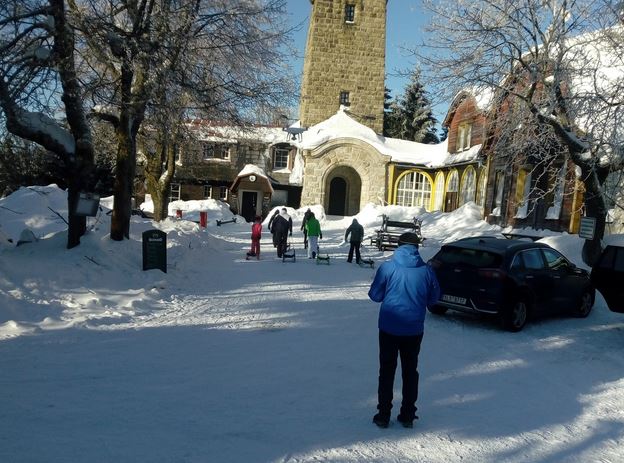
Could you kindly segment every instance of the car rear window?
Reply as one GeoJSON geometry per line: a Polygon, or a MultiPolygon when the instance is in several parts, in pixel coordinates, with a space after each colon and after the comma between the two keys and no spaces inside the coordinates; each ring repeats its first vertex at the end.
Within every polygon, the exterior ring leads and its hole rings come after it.
{"type": "Polygon", "coordinates": [[[447,246],[440,250],[434,259],[444,264],[469,266],[479,268],[499,268],[502,262],[502,256],[498,254],[489,251],[461,248],[447,246]]]}
{"type": "Polygon", "coordinates": [[[611,246],[607,246],[598,264],[598,268],[611,269],[620,272],[624,272],[624,248],[620,247],[611,246]]]}

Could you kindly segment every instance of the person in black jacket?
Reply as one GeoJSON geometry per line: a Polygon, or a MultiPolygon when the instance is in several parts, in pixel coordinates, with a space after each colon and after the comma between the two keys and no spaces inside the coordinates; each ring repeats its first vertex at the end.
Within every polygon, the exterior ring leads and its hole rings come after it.
{"type": "Polygon", "coordinates": [[[300,230],[303,231],[304,237],[304,249],[307,249],[308,247],[307,230],[305,226],[307,222],[309,219],[313,214],[310,208],[308,208],[303,217],[301,226],[300,230]]]}
{"type": "Polygon", "coordinates": [[[279,209],[276,209],[274,213],[271,217],[268,223],[267,227],[272,235],[272,240],[274,247],[277,247],[277,240],[273,230],[273,223],[275,219],[279,214],[279,209]]]}
{"type": "Polygon", "coordinates": [[[352,262],[354,250],[356,257],[356,262],[359,264],[361,260],[360,249],[361,244],[364,236],[364,230],[362,225],[358,223],[357,219],[354,218],[351,225],[346,230],[344,239],[346,242],[350,234],[350,247],[347,260],[348,264],[352,262]]]}
{"type": "Polygon", "coordinates": [[[292,219],[287,213],[286,208],[282,208],[281,213],[276,216],[272,223],[271,231],[274,237],[274,243],[277,243],[277,255],[280,259],[287,248],[287,242],[288,236],[292,236],[292,219]]]}

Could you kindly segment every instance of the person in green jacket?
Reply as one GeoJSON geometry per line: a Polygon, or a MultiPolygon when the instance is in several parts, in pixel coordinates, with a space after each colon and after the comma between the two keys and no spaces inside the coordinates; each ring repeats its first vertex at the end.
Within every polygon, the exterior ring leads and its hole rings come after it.
{"type": "Polygon", "coordinates": [[[322,239],[322,234],[320,224],[316,218],[313,212],[311,212],[310,216],[306,222],[305,228],[307,232],[308,242],[308,258],[316,258],[319,251],[318,243],[318,239],[322,239]]]}

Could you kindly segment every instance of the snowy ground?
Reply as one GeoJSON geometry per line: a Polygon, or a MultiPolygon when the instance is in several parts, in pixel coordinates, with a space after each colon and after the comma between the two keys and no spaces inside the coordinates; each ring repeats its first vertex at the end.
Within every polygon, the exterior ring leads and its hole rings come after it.
{"type": "MultiPolygon", "coordinates": [[[[377,358],[377,306],[365,296],[375,271],[344,262],[348,246],[341,241],[350,219],[324,218],[322,247],[331,257],[331,266],[317,265],[303,256],[299,227],[302,210],[294,211],[297,263],[277,261],[267,232],[264,236],[261,261],[243,261],[251,228],[246,224],[214,225],[213,215],[228,219],[226,212],[210,208],[208,231],[201,231],[194,222],[170,220],[161,226],[168,234],[168,273],[141,270],[141,232],[154,226],[149,221],[134,218],[131,241],[113,242],[108,238],[109,216],[102,215],[79,247],[66,251],[63,224],[46,206],[53,196],[53,210],[64,213],[57,188],[49,187],[0,200],[0,222],[6,235],[19,235],[20,223],[28,222],[40,241],[16,247],[4,243],[0,251],[0,462],[405,462],[619,462],[624,460],[624,315],[609,313],[600,294],[588,319],[554,318],[533,322],[517,335],[501,331],[496,324],[457,314],[428,318],[421,356],[420,420],[411,431],[394,424],[384,431],[370,423],[376,404],[377,358]]],[[[479,221],[474,208],[467,207],[448,215],[394,207],[393,218],[422,217],[427,244],[420,251],[428,260],[444,241],[475,234],[496,234],[499,230],[479,221]]],[[[545,239],[579,264],[579,240],[560,234],[545,239]]],[[[369,206],[359,216],[368,234],[375,229],[383,209],[369,206]]],[[[390,256],[365,247],[364,254],[379,261],[390,256]]]]}

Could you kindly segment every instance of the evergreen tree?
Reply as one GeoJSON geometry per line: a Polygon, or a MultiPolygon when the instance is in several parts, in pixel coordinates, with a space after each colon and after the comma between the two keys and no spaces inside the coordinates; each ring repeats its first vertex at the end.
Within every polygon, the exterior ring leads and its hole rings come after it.
{"type": "Polygon", "coordinates": [[[399,123],[398,116],[400,112],[399,104],[397,99],[392,100],[391,94],[391,90],[386,87],[384,94],[384,113],[383,136],[397,138],[398,131],[397,127],[399,123]]]}
{"type": "Polygon", "coordinates": [[[420,73],[417,68],[412,74],[410,82],[406,88],[403,96],[399,101],[395,100],[390,104],[386,119],[387,123],[385,128],[388,136],[396,138],[430,144],[438,143],[440,141],[438,137],[436,128],[437,120],[433,115],[430,102],[423,86],[420,82],[420,73]]]}

